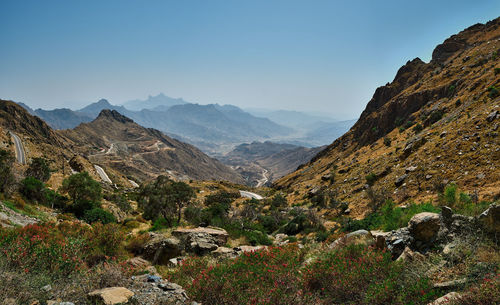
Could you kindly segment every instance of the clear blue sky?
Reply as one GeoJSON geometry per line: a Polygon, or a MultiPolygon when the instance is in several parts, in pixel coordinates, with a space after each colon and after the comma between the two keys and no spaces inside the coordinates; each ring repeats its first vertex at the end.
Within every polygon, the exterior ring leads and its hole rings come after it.
{"type": "Polygon", "coordinates": [[[191,1],[105,1],[0,0],[0,97],[27,103],[31,106],[44,108],[67,107],[75,109],[105,97],[115,104],[160,93],[204,104],[209,103],[233,104],[243,107],[258,107],[316,111],[330,113],[339,118],[357,118],[377,87],[392,80],[398,68],[408,60],[418,57],[428,62],[435,46],[451,35],[475,23],[487,21],[500,16],[500,1],[439,1],[373,1],[301,1],[283,0],[213,1],[209,0],[191,1]]]}

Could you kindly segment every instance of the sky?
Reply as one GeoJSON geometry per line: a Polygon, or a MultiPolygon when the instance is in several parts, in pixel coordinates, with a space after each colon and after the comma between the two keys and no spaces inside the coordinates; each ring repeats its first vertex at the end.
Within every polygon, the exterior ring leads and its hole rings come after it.
{"type": "Polygon", "coordinates": [[[77,109],[104,97],[115,105],[162,92],[171,97],[182,97],[189,102],[231,104],[246,108],[285,109],[320,113],[340,119],[358,118],[376,88],[392,80],[400,66],[416,57],[429,62],[434,47],[448,37],[478,22],[483,23],[500,16],[500,1],[492,0],[417,1],[393,0],[376,1],[264,0],[235,0],[131,1],[125,0],[45,1],[0,0],[0,98],[23,102],[34,108],[50,109],[63,107],[77,109]]]}

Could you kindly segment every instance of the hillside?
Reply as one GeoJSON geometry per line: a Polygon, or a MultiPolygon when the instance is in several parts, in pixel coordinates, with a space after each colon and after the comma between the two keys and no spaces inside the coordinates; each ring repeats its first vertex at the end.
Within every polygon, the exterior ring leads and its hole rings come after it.
{"type": "Polygon", "coordinates": [[[91,161],[114,169],[133,179],[140,181],[151,178],[163,173],[169,173],[178,177],[205,180],[227,180],[237,182],[243,181],[240,175],[218,161],[209,157],[193,146],[176,140],[169,137],[157,130],[143,127],[114,110],[103,110],[94,121],[82,124],[72,130],[62,130],[57,132],[75,143],[75,150],[88,157],[91,161]]]}
{"type": "Polygon", "coordinates": [[[330,145],[302,168],[276,182],[275,186],[288,192],[288,198],[293,202],[301,201],[325,189],[335,197],[335,201],[348,202],[353,217],[358,217],[370,211],[369,205],[377,205],[386,198],[391,198],[400,204],[410,199],[419,202],[436,199],[442,185],[453,182],[461,189],[470,194],[477,194],[478,200],[491,200],[500,197],[500,149],[498,141],[500,70],[499,56],[500,50],[500,18],[484,24],[477,24],[447,39],[435,48],[430,63],[425,63],[417,58],[408,62],[400,68],[392,82],[377,89],[356,124],[345,134],[330,145]]]}
{"type": "Polygon", "coordinates": [[[273,181],[295,170],[298,166],[308,162],[320,151],[325,147],[308,148],[290,144],[280,144],[267,141],[265,142],[253,142],[249,144],[243,144],[239,145],[232,151],[218,158],[224,163],[230,165],[245,178],[248,184],[256,186],[260,186],[273,181]]]}

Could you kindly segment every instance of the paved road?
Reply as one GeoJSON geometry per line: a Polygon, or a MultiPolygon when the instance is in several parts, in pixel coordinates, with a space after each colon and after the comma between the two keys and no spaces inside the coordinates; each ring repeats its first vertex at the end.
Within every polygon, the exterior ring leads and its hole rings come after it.
{"type": "Polygon", "coordinates": [[[256,199],[258,200],[262,200],[263,198],[263,197],[255,193],[240,190],[240,192],[239,190],[241,196],[243,197],[256,199]]]}
{"type": "Polygon", "coordinates": [[[18,163],[22,164],[26,164],[26,160],[25,151],[22,143],[21,140],[15,133],[11,132],[10,133],[11,135],[14,140],[16,152],[16,158],[18,163]]]}
{"type": "Polygon", "coordinates": [[[267,169],[263,169],[262,175],[262,179],[258,180],[258,182],[256,186],[256,187],[260,187],[266,184],[269,180],[268,175],[267,177],[268,171],[267,169]]]}
{"type": "Polygon", "coordinates": [[[112,182],[106,173],[103,168],[97,165],[94,165],[95,168],[97,172],[103,181],[107,182],[112,184],[112,182]]]}

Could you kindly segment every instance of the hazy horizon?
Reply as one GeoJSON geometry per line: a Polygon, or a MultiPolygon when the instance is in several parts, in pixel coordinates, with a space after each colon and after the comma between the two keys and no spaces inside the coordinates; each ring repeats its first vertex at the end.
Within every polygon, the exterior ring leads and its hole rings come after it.
{"type": "Polygon", "coordinates": [[[429,62],[434,47],[450,36],[478,22],[482,23],[497,17],[500,5],[491,1],[426,1],[418,2],[386,1],[382,3],[367,1],[344,3],[337,1],[254,1],[246,3],[230,3],[223,1],[191,1],[187,2],[161,1],[95,1],[77,2],[55,1],[1,1],[0,38],[2,42],[0,53],[0,97],[44,109],[63,108],[78,109],[104,98],[114,105],[163,93],[168,96],[200,104],[232,104],[244,109],[253,108],[279,109],[317,113],[341,119],[357,118],[377,87],[391,81],[401,65],[416,57],[429,62]]]}

